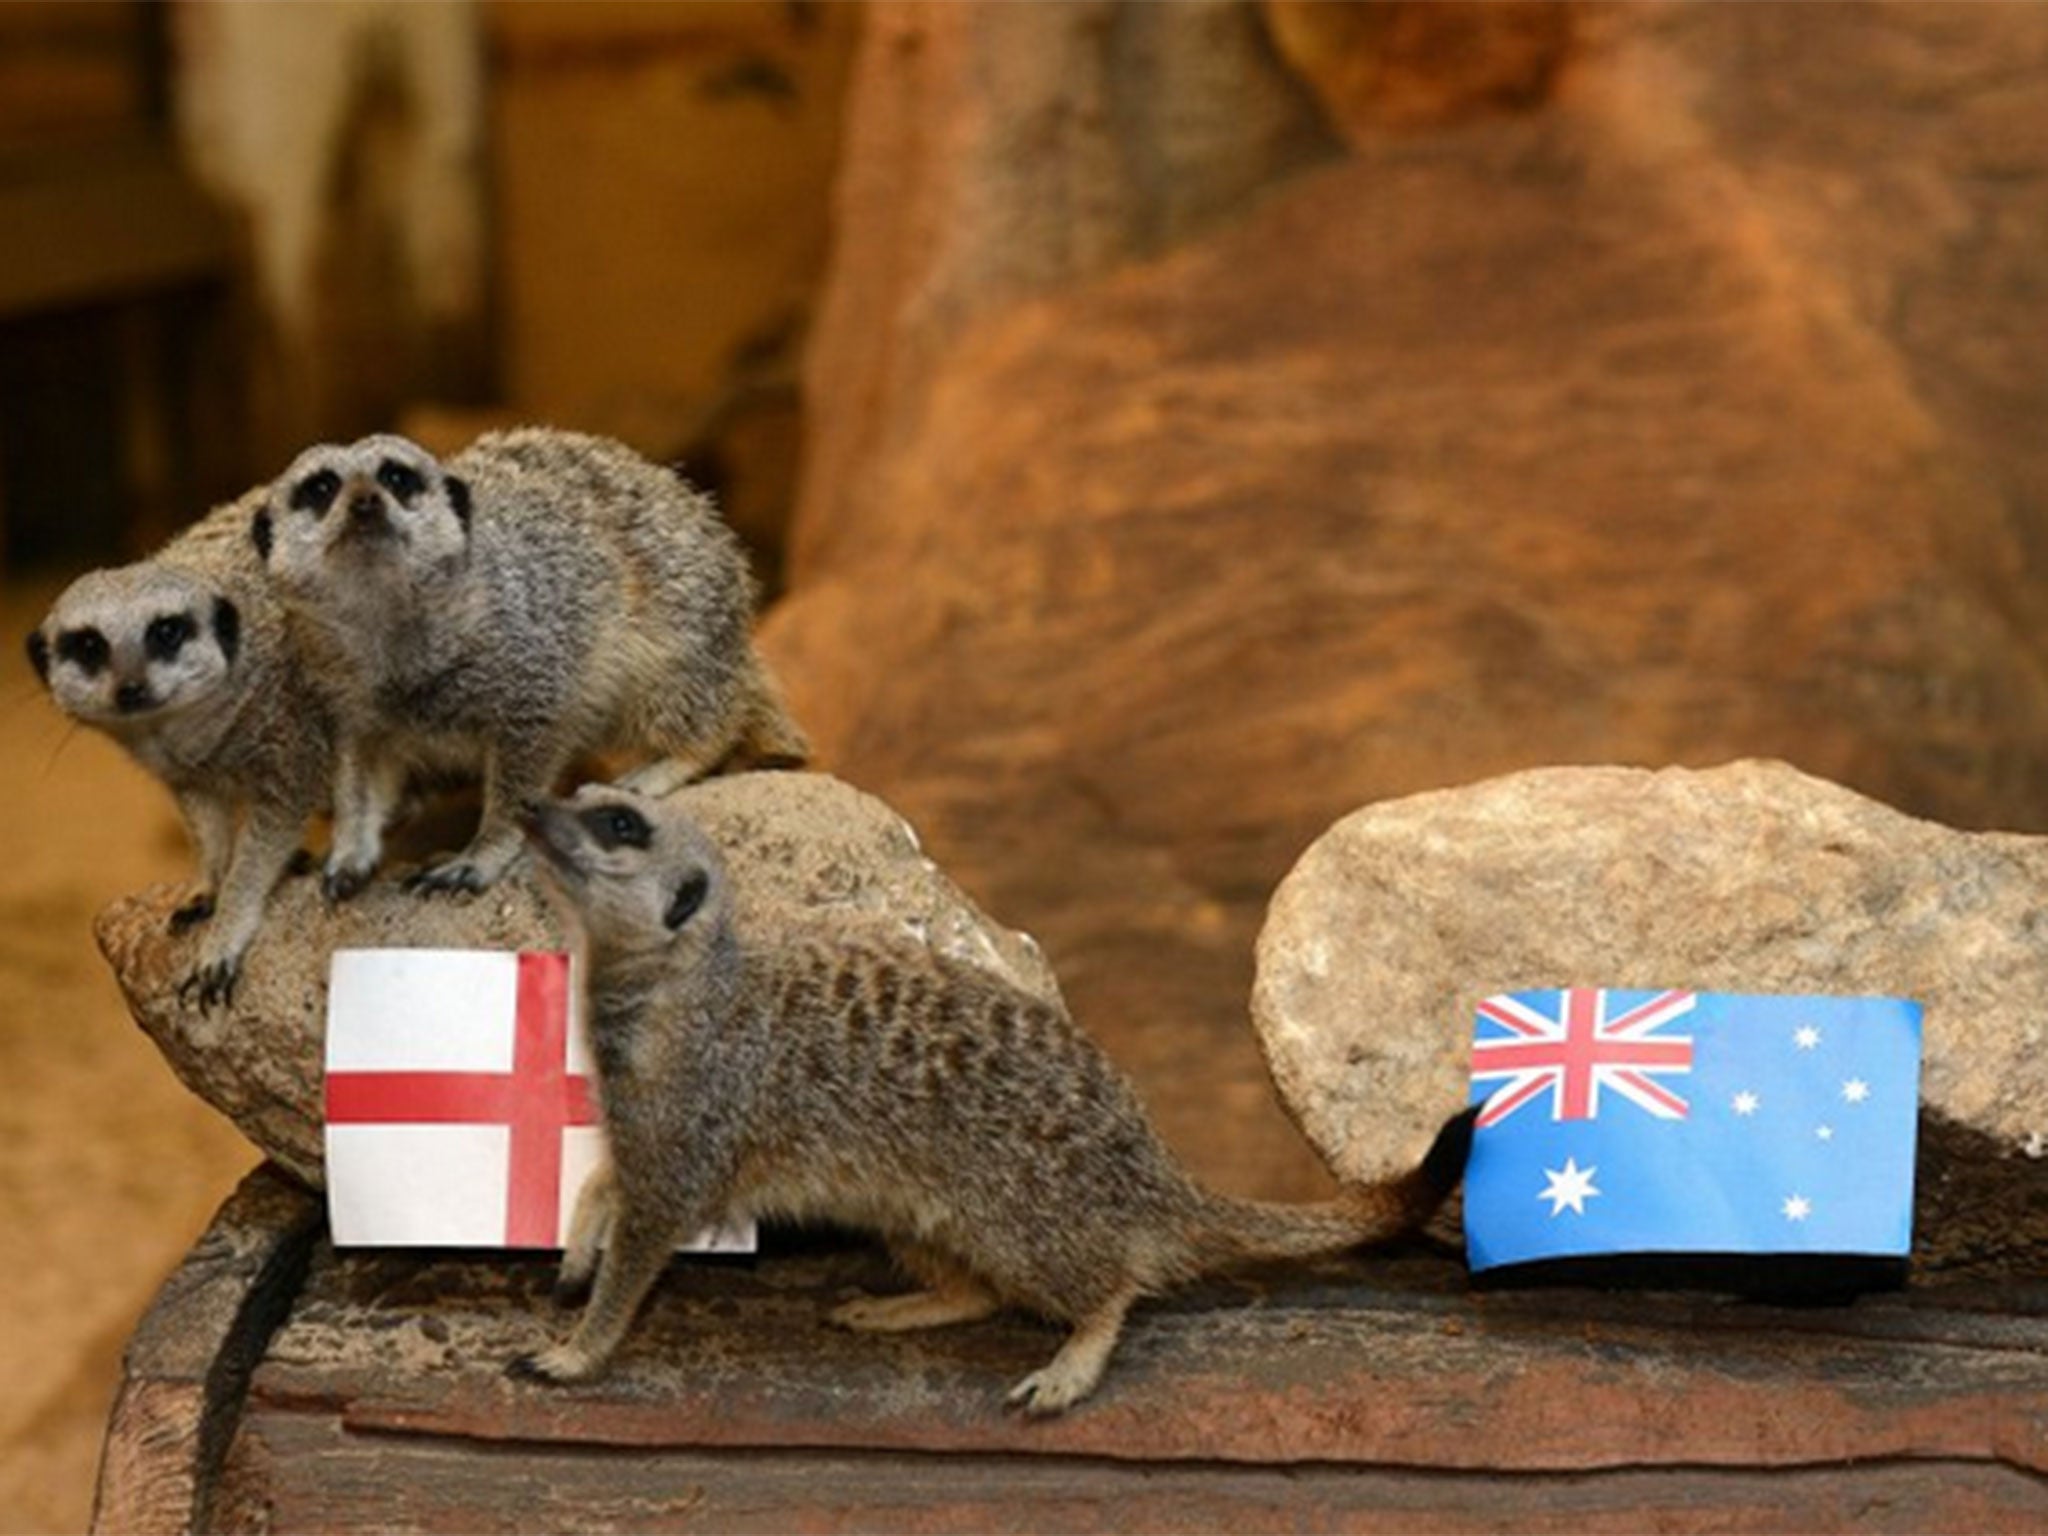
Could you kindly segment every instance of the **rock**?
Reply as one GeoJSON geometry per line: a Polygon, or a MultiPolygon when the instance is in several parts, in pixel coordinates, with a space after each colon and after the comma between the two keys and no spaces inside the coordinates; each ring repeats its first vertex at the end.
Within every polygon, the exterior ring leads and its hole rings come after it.
{"type": "MultiPolygon", "coordinates": [[[[1276,1109],[1243,1019],[1253,938],[1271,888],[1312,838],[1353,806],[1546,763],[1705,764],[1770,755],[1950,825],[2048,828],[2048,374],[2037,358],[2048,315],[2036,235],[2048,219],[2048,7],[1577,6],[1556,83],[1510,111],[1456,109],[1449,127],[1394,132],[1347,120],[1348,150],[1261,159],[1197,220],[1155,220],[1148,242],[1118,234],[1135,202],[1081,175],[1098,162],[1143,169],[1151,140],[1058,85],[1044,61],[1078,59],[1085,7],[883,7],[862,43],[832,274],[808,373],[811,443],[788,590],[763,639],[825,763],[904,808],[963,885],[1043,938],[1077,1014],[1137,1076],[1167,1136],[1214,1182],[1275,1196],[1310,1193],[1320,1173],[1276,1109]]],[[[1283,103],[1271,57],[1211,47],[1209,90],[1283,103]]],[[[1397,17],[1373,68],[1415,68],[1434,6],[1397,17]]],[[[1153,49],[1161,101],[1174,99],[1197,38],[1153,49]]],[[[1130,6],[1165,33],[1227,11],[1130,6]]]]}
{"type": "Polygon", "coordinates": [[[2031,1195],[2034,1241],[2048,1241],[2048,1010],[2048,838],[1961,832],[1910,817],[1780,763],[1749,761],[1707,771],[1568,768],[1538,770],[1367,807],[1337,823],[1306,852],[1275,894],[1258,946],[1253,1018],[1283,1099],[1313,1143],[1342,1175],[1367,1179],[1410,1166],[1427,1149],[1430,1129],[1465,1100],[1474,1004],[1494,992],[1560,984],[1909,997],[1925,1006],[1922,1099],[1932,1135],[1922,1154],[1923,1209],[1961,1162],[1996,1164],[2004,1192],[1954,1188],[1942,1207],[2031,1195]]]}
{"type": "MultiPolygon", "coordinates": [[[[314,1189],[322,1184],[322,1061],[328,957],[342,947],[557,948],[562,931],[528,866],[522,865],[488,893],[468,901],[421,900],[385,880],[337,911],[324,906],[313,879],[292,880],[277,893],[231,1008],[210,1015],[178,1000],[177,987],[190,965],[197,936],[171,938],[167,918],[187,893],[165,885],[113,903],[98,918],[96,935],[139,1023],[187,1086],[226,1115],[265,1153],[314,1189]]],[[[987,967],[1034,994],[1057,1002],[1060,991],[1033,940],[992,923],[923,855],[908,823],[881,802],[823,774],[755,773],[709,780],[676,793],[721,848],[735,881],[738,929],[761,943],[801,925],[898,922],[942,951],[987,967]]]]}
{"type": "Polygon", "coordinates": [[[1256,8],[1242,0],[1198,0],[1166,7],[1120,0],[1080,0],[1055,6],[934,6],[915,1],[866,5],[835,196],[834,252],[806,367],[808,402],[801,511],[796,531],[815,558],[843,525],[859,540],[871,536],[879,486],[869,472],[952,345],[979,318],[1157,253],[1222,222],[1298,169],[1339,152],[1311,91],[1277,59],[1256,8]]]}

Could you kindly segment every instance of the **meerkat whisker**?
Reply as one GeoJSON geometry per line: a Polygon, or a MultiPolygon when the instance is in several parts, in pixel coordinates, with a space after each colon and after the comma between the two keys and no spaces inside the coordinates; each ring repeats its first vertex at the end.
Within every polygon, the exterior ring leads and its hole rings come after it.
{"type": "Polygon", "coordinates": [[[42,765],[39,776],[47,778],[54,769],[62,753],[71,743],[80,728],[77,721],[67,721],[57,740],[53,744],[42,765]]]}

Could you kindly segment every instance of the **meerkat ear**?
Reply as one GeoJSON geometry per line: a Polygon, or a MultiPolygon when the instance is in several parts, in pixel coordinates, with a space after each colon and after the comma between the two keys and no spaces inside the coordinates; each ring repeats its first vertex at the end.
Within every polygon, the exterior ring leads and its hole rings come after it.
{"type": "Polygon", "coordinates": [[[666,926],[673,932],[679,930],[702,906],[709,892],[709,877],[702,869],[692,869],[680,882],[665,915],[666,926]]]}
{"type": "Polygon", "coordinates": [[[271,551],[273,539],[273,524],[272,515],[268,507],[263,507],[255,513],[251,523],[250,534],[261,561],[267,564],[271,551]]]}
{"type": "Polygon", "coordinates": [[[470,528],[472,509],[471,491],[466,482],[458,477],[450,475],[445,478],[445,487],[449,502],[467,537],[470,528]]]}
{"type": "Polygon", "coordinates": [[[26,638],[26,651],[28,658],[38,677],[44,684],[48,684],[50,653],[48,641],[40,630],[30,631],[26,638]]]}
{"type": "Polygon", "coordinates": [[[226,661],[232,664],[238,652],[241,618],[238,607],[226,596],[218,596],[215,601],[213,613],[213,626],[218,643],[226,661]]]}

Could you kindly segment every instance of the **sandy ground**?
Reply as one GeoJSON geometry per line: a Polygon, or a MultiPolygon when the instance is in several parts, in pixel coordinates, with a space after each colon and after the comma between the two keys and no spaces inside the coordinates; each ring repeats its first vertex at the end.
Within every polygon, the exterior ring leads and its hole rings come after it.
{"type": "Polygon", "coordinates": [[[60,582],[0,588],[0,1383],[0,1531],[79,1531],[89,1519],[101,1435],[125,1340],[157,1286],[256,1157],[230,1125],[184,1091],[130,1020],[89,933],[96,909],[122,893],[190,872],[182,831],[168,795],[102,737],[68,728],[40,694],[19,643],[60,582]]]}

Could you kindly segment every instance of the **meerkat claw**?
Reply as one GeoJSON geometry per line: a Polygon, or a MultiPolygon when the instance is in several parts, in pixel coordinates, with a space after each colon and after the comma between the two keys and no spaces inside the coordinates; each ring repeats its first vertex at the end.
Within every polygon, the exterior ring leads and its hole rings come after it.
{"type": "Polygon", "coordinates": [[[211,917],[215,909],[215,900],[210,892],[200,894],[173,911],[169,919],[168,928],[172,935],[180,935],[211,917]]]}
{"type": "Polygon", "coordinates": [[[522,1354],[511,1360],[505,1367],[505,1374],[512,1379],[556,1385],[569,1384],[589,1378],[595,1372],[579,1353],[559,1343],[544,1350],[522,1354]]]}
{"type": "Polygon", "coordinates": [[[1005,1399],[1007,1405],[1031,1417],[1050,1417],[1062,1412],[1071,1404],[1071,1398],[1064,1395],[1056,1382],[1048,1380],[1049,1372],[1042,1370],[1026,1377],[1011,1389],[1005,1399]]]}
{"type": "Polygon", "coordinates": [[[181,1004],[190,1005],[195,999],[201,1011],[206,1012],[232,1003],[239,979],[239,967],[235,962],[223,960],[198,966],[179,986],[177,994],[181,1004]]]}
{"type": "Polygon", "coordinates": [[[418,870],[407,876],[403,883],[404,889],[413,894],[425,896],[460,893],[479,894],[488,888],[489,882],[475,865],[465,861],[435,865],[418,870]]]}

